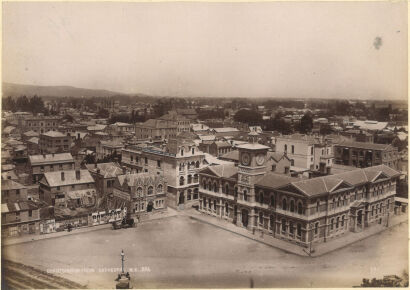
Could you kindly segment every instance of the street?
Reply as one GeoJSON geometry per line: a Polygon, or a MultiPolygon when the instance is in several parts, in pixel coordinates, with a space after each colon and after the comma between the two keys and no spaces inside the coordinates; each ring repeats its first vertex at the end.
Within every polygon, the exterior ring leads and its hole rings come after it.
{"type": "Polygon", "coordinates": [[[53,273],[88,287],[97,288],[114,288],[117,269],[121,267],[120,252],[124,250],[126,271],[130,271],[133,288],[210,288],[249,287],[253,282],[253,287],[348,287],[360,285],[362,278],[371,278],[391,274],[401,275],[403,270],[408,270],[407,222],[362,241],[323,256],[315,258],[296,256],[220,229],[182,216],[177,216],[164,219],[151,221],[141,224],[137,228],[117,230],[106,229],[85,233],[3,247],[5,258],[39,268],[45,271],[62,271],[66,273],[53,273]]]}

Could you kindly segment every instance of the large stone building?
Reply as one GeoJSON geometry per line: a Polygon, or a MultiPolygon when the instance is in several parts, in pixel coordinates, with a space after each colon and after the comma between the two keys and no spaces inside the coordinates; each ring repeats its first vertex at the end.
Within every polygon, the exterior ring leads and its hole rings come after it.
{"type": "Polygon", "coordinates": [[[128,212],[139,215],[146,213],[165,210],[167,206],[167,185],[166,181],[162,175],[154,175],[146,172],[144,173],[129,173],[117,176],[114,183],[113,192],[113,197],[109,199],[108,204],[109,208],[117,208],[126,204],[128,212]],[[121,204],[122,199],[125,203],[121,204]]]}
{"type": "Polygon", "coordinates": [[[94,180],[88,170],[66,170],[64,171],[57,171],[44,173],[44,177],[39,181],[39,192],[40,200],[44,201],[50,205],[56,205],[56,203],[65,203],[70,199],[78,199],[78,204],[87,203],[95,203],[96,199],[95,184],[94,180]],[[75,195],[70,195],[70,192],[75,192],[75,195]]]}
{"type": "Polygon", "coordinates": [[[297,134],[281,136],[275,138],[275,151],[279,153],[285,153],[291,161],[292,165],[294,171],[301,170],[319,171],[328,172],[333,164],[333,146],[329,143],[312,136],[297,134]]]}
{"type": "Polygon", "coordinates": [[[193,205],[198,203],[198,171],[206,165],[204,154],[200,151],[192,140],[175,138],[170,140],[166,146],[161,148],[151,146],[143,147],[133,146],[123,149],[122,154],[122,165],[127,167],[132,172],[149,172],[155,175],[163,174],[167,181],[169,206],[182,208],[186,205],[193,205]]]}
{"type": "Polygon", "coordinates": [[[135,126],[135,134],[136,138],[141,139],[149,139],[153,141],[161,141],[166,139],[175,138],[177,135],[177,128],[178,126],[176,122],[174,121],[155,119],[150,119],[143,123],[137,123],[135,126]]]}
{"type": "Polygon", "coordinates": [[[23,120],[22,125],[23,132],[25,132],[31,130],[38,133],[44,133],[50,131],[57,131],[62,119],[62,117],[49,116],[38,116],[34,117],[30,117],[23,120]]]}
{"type": "Polygon", "coordinates": [[[360,142],[342,141],[334,145],[335,157],[335,163],[345,165],[357,167],[361,168],[384,164],[385,165],[398,170],[398,163],[400,156],[397,148],[389,144],[379,144],[360,142]]]}
{"type": "Polygon", "coordinates": [[[108,162],[109,163],[88,164],[86,166],[89,171],[94,179],[96,188],[97,189],[98,197],[102,197],[105,195],[109,195],[113,193],[114,184],[117,176],[124,174],[123,170],[118,163],[108,162]]]}
{"type": "Polygon", "coordinates": [[[251,231],[256,231],[306,247],[315,242],[321,242],[337,237],[350,231],[358,232],[375,223],[386,223],[394,209],[394,197],[396,193],[396,181],[400,173],[384,165],[361,169],[335,175],[331,175],[309,179],[297,179],[285,175],[268,172],[266,165],[268,147],[258,144],[248,144],[239,146],[240,162],[238,167],[231,165],[222,165],[210,166],[200,171],[200,195],[199,208],[201,212],[226,220],[251,231]]]}
{"type": "Polygon", "coordinates": [[[30,176],[33,183],[39,182],[44,175],[44,173],[49,172],[67,170],[73,170],[75,167],[75,163],[74,159],[70,153],[61,153],[57,154],[49,154],[33,155],[29,156],[28,164],[27,164],[30,176]]]}
{"type": "Polygon", "coordinates": [[[38,146],[41,154],[54,153],[70,152],[70,150],[73,144],[73,138],[69,133],[66,135],[60,132],[56,131],[47,131],[49,132],[42,133],[40,134],[38,146]]]}

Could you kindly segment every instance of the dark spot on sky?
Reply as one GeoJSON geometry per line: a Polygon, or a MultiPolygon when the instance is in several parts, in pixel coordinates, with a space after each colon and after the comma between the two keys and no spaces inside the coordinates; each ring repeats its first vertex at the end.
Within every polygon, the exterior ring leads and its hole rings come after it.
{"type": "Polygon", "coordinates": [[[382,38],[380,37],[376,37],[373,43],[374,47],[378,50],[382,45],[382,38]]]}

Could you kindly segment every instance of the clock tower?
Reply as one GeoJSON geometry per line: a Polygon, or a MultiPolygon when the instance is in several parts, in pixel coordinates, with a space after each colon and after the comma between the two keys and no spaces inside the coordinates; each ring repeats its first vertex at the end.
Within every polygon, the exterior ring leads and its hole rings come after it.
{"type": "Polygon", "coordinates": [[[255,201],[255,192],[254,185],[257,179],[267,173],[266,172],[267,151],[270,147],[257,143],[255,140],[258,134],[252,131],[249,135],[253,143],[249,143],[237,146],[239,153],[238,178],[238,194],[239,192],[238,202],[248,208],[249,214],[249,224],[243,226],[248,227],[249,225],[251,229],[255,226],[254,223],[255,219],[253,205],[252,205],[255,201]]]}

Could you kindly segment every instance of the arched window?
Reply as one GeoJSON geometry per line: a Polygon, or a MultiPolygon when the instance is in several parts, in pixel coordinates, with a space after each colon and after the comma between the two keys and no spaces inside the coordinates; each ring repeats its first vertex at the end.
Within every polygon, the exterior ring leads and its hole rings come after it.
{"type": "Polygon", "coordinates": [[[317,200],[316,208],[316,212],[319,212],[320,210],[320,200],[317,200]]]}
{"type": "Polygon", "coordinates": [[[284,219],[283,218],[281,222],[282,226],[282,231],[286,233],[286,220],[284,219]]]}
{"type": "Polygon", "coordinates": [[[297,209],[298,214],[303,214],[303,210],[302,203],[300,202],[298,202],[297,209]]]}
{"type": "Polygon", "coordinates": [[[371,216],[374,216],[374,211],[375,209],[374,204],[372,207],[371,216]]]}
{"type": "Polygon", "coordinates": [[[316,222],[315,225],[315,234],[318,234],[319,232],[319,222],[316,222]]]}
{"type": "Polygon", "coordinates": [[[206,208],[207,202],[206,198],[204,196],[203,201],[203,208],[206,208]]]}
{"type": "Polygon", "coordinates": [[[214,211],[216,211],[217,203],[215,199],[213,203],[214,207],[214,211]]]}
{"type": "Polygon", "coordinates": [[[206,182],[204,179],[203,183],[203,187],[206,191],[207,187],[206,182]]]}
{"type": "Polygon", "coordinates": [[[143,191],[141,187],[138,187],[137,190],[137,195],[138,197],[142,197],[143,191]]]}
{"type": "Polygon", "coordinates": [[[259,202],[262,203],[263,203],[264,199],[264,194],[265,193],[261,192],[259,194],[259,202]]]}
{"type": "Polygon", "coordinates": [[[264,222],[263,216],[263,212],[260,212],[259,215],[259,223],[263,225],[263,220],[264,222]]]}
{"type": "Polygon", "coordinates": [[[191,184],[192,182],[192,176],[190,175],[188,175],[188,182],[186,183],[191,184]]]}
{"type": "Polygon", "coordinates": [[[234,190],[235,197],[239,196],[238,195],[238,187],[235,187],[234,190]]]}
{"type": "Polygon", "coordinates": [[[181,175],[179,185],[182,186],[180,185],[184,185],[184,177],[182,176],[181,175]]]}
{"type": "Polygon", "coordinates": [[[229,185],[227,184],[225,184],[225,194],[229,194],[229,185]]]}
{"type": "Polygon", "coordinates": [[[153,193],[153,188],[154,187],[150,186],[148,188],[148,195],[152,195],[153,193]]]}
{"type": "Polygon", "coordinates": [[[225,203],[225,215],[228,216],[229,214],[229,208],[228,203],[225,203]]]}
{"type": "Polygon", "coordinates": [[[290,234],[293,234],[294,232],[293,222],[289,222],[289,230],[290,234]]]}
{"type": "Polygon", "coordinates": [[[331,227],[330,229],[333,230],[334,226],[334,220],[332,217],[331,222],[330,228],[331,227]]]}
{"type": "Polygon", "coordinates": [[[341,219],[341,227],[344,227],[344,222],[345,218],[344,214],[341,219]]]}
{"type": "Polygon", "coordinates": [[[273,230],[274,228],[275,221],[274,220],[274,216],[272,215],[270,215],[270,229],[273,230]]]}
{"type": "Polygon", "coordinates": [[[270,204],[273,208],[275,205],[275,198],[273,194],[270,196],[270,204]]]}
{"type": "Polygon", "coordinates": [[[218,192],[218,187],[216,182],[215,181],[214,186],[213,188],[214,192],[218,192]]]}
{"type": "Polygon", "coordinates": [[[162,193],[163,189],[163,188],[162,184],[159,184],[157,188],[157,192],[160,193],[162,193]]]}
{"type": "Polygon", "coordinates": [[[340,228],[339,227],[339,220],[340,220],[338,216],[336,219],[336,229],[340,228]]]}
{"type": "Polygon", "coordinates": [[[181,148],[181,156],[184,156],[184,150],[185,149],[181,148]]]}
{"type": "Polygon", "coordinates": [[[210,199],[208,203],[208,208],[211,209],[211,205],[212,201],[210,199]]]}
{"type": "Polygon", "coordinates": [[[293,212],[295,211],[295,205],[294,200],[291,200],[290,203],[290,211],[293,212]]]}
{"type": "Polygon", "coordinates": [[[297,235],[300,239],[302,234],[302,229],[301,224],[298,223],[297,226],[297,235]]]}
{"type": "Polygon", "coordinates": [[[244,199],[246,202],[248,198],[247,194],[247,192],[245,189],[243,192],[244,199]]]}
{"type": "Polygon", "coordinates": [[[192,182],[197,183],[198,183],[199,177],[198,179],[198,174],[194,174],[194,181],[192,182]]]}
{"type": "Polygon", "coordinates": [[[282,203],[282,210],[287,210],[287,202],[286,198],[283,198],[282,203]]]}
{"type": "Polygon", "coordinates": [[[196,163],[196,168],[199,168],[200,166],[200,162],[198,160],[196,163]]]}

